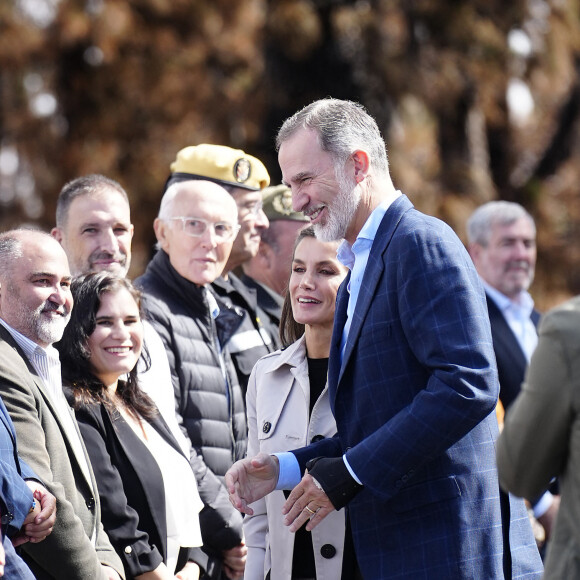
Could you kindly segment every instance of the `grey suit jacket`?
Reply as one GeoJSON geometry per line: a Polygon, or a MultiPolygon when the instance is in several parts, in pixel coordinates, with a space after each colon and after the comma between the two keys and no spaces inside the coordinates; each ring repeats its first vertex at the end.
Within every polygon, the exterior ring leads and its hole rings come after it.
{"type": "Polygon", "coordinates": [[[122,563],[112,547],[100,521],[100,506],[93,474],[91,469],[91,481],[87,480],[49,396],[47,389],[26,357],[5,328],[0,325],[0,394],[11,416],[16,432],[20,455],[34,471],[57,500],[57,517],[53,532],[42,542],[37,544],[27,543],[22,547],[22,555],[38,580],[97,580],[105,577],[101,564],[107,564],[122,574],[123,568],[122,563]]]}
{"type": "Polygon", "coordinates": [[[561,503],[546,557],[544,580],[580,579],[580,452],[580,297],[576,297],[545,314],[540,325],[538,345],[533,354],[521,392],[506,415],[503,431],[497,443],[497,458],[500,481],[504,489],[522,497],[534,497],[547,487],[553,477],[558,477],[561,491],[561,503]]]}

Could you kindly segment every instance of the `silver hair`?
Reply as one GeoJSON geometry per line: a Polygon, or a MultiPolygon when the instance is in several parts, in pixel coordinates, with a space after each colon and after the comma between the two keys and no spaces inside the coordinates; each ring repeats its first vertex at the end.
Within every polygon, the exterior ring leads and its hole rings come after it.
{"type": "Polygon", "coordinates": [[[233,197],[233,192],[229,191],[227,187],[209,180],[195,180],[188,180],[172,183],[167,189],[163,195],[157,217],[162,220],[166,220],[172,217],[173,206],[175,202],[175,199],[179,193],[188,187],[199,188],[208,184],[212,187],[219,189],[223,189],[233,197]]]}
{"type": "Polygon", "coordinates": [[[360,149],[365,151],[369,154],[372,165],[378,173],[388,174],[388,163],[386,146],[376,122],[362,105],[349,101],[328,98],[316,101],[306,106],[284,122],[278,133],[276,140],[277,149],[300,129],[305,128],[314,130],[317,134],[319,143],[323,151],[330,153],[333,159],[335,168],[342,166],[353,152],[360,149]]]}
{"type": "Polygon", "coordinates": [[[22,243],[22,238],[15,232],[19,232],[22,230],[12,230],[1,234],[0,235],[0,278],[4,278],[10,275],[12,270],[12,266],[17,259],[21,258],[23,254],[22,243]]]}
{"type": "Polygon", "coordinates": [[[489,242],[492,228],[497,225],[502,226],[509,226],[519,219],[524,218],[528,219],[532,226],[535,235],[536,228],[533,217],[519,203],[504,201],[492,201],[478,207],[470,217],[467,222],[467,236],[469,245],[476,243],[485,247],[489,242]]]}
{"type": "Polygon", "coordinates": [[[165,220],[173,216],[171,215],[175,199],[177,195],[183,188],[183,182],[176,182],[169,186],[162,197],[158,215],[157,217],[162,220],[165,220]]]}
{"type": "Polygon", "coordinates": [[[31,236],[46,240],[48,242],[58,243],[51,235],[38,229],[28,228],[19,228],[0,233],[0,277],[4,277],[11,274],[15,262],[24,255],[23,246],[24,239],[31,236]]]}

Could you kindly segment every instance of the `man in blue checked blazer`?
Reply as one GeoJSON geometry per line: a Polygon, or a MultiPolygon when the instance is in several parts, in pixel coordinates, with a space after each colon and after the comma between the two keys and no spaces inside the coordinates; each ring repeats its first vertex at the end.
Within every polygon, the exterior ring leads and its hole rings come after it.
{"type": "Polygon", "coordinates": [[[250,503],[274,489],[293,489],[284,507],[286,523],[294,531],[304,524],[311,530],[331,511],[346,505],[361,577],[367,580],[389,579],[430,580],[541,578],[542,567],[523,501],[514,499],[504,505],[500,504],[494,445],[498,432],[495,408],[498,396],[497,373],[483,289],[472,263],[460,240],[445,223],[416,211],[410,201],[393,187],[389,173],[385,147],[376,123],[360,105],[327,98],[307,106],[285,122],[278,135],[279,159],[284,181],[292,188],[293,206],[311,219],[318,237],[324,240],[345,239],[339,250],[339,258],[351,271],[339,291],[330,354],[328,385],[338,434],[287,454],[263,455],[236,463],[226,478],[233,504],[246,513],[253,513],[250,503]]]}
{"type": "Polygon", "coordinates": [[[16,442],[16,436],[12,422],[3,402],[0,398],[0,508],[2,536],[1,542],[5,552],[4,576],[9,579],[34,580],[32,572],[16,552],[12,540],[17,544],[24,540],[25,534],[34,536],[38,542],[51,532],[54,523],[56,502],[54,497],[36,481],[36,474],[19,458],[16,442]],[[46,510],[42,517],[43,525],[37,526],[32,522],[41,510],[41,502],[46,510]],[[33,490],[38,490],[44,498],[37,503],[33,495],[33,490]],[[30,480],[29,484],[24,480],[30,480]]]}

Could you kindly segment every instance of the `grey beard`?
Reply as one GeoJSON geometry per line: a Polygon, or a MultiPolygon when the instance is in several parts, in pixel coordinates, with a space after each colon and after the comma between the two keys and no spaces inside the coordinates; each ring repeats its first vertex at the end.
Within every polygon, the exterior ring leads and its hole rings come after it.
{"type": "Polygon", "coordinates": [[[339,190],[337,195],[328,207],[328,219],[326,224],[314,224],[313,227],[317,239],[326,242],[341,240],[345,237],[349,225],[360,203],[361,199],[360,189],[356,186],[352,188],[342,179],[338,179],[339,190]]]}
{"type": "Polygon", "coordinates": [[[30,313],[22,313],[23,317],[28,317],[29,325],[34,335],[38,338],[40,343],[51,344],[60,340],[69,321],[70,317],[70,311],[64,316],[52,319],[43,319],[42,313],[47,307],[49,303],[45,302],[34,311],[30,313]]]}
{"type": "Polygon", "coordinates": [[[69,315],[65,318],[48,321],[44,321],[38,318],[34,322],[34,330],[41,342],[48,344],[52,344],[59,341],[62,337],[69,319],[69,315]]]}

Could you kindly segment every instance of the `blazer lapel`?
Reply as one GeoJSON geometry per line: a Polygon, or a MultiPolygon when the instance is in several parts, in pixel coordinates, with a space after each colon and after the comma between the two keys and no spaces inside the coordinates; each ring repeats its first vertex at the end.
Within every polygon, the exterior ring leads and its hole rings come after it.
{"type": "Polygon", "coordinates": [[[513,364],[516,364],[523,374],[527,365],[527,361],[524,353],[517,339],[500,310],[492,299],[486,293],[487,306],[491,324],[493,337],[497,343],[497,350],[511,353],[513,360],[513,364]]]}
{"type": "MultiPolygon", "coordinates": [[[[296,380],[307,401],[309,397],[309,389],[306,353],[305,340],[304,334],[298,340],[282,350],[279,356],[267,361],[271,364],[267,367],[263,367],[264,377],[267,377],[282,367],[287,367],[293,380],[279,381],[276,385],[276,399],[268,398],[264,404],[268,404],[269,412],[272,417],[279,418],[292,389],[294,380],[296,380]]],[[[260,390],[258,387],[258,397],[260,390]]]]}
{"type": "Polygon", "coordinates": [[[353,352],[376,291],[377,286],[383,273],[383,265],[382,258],[399,223],[404,213],[414,206],[405,195],[400,195],[388,209],[379,227],[372,245],[353,316],[338,379],[339,384],[346,367],[353,352]]]}
{"type": "Polygon", "coordinates": [[[184,455],[183,451],[173,435],[170,430],[160,413],[158,413],[154,418],[148,421],[151,425],[164,440],[181,455],[189,462],[189,458],[184,455]]]}
{"type": "MultiPolygon", "coordinates": [[[[167,552],[167,524],[164,516],[167,499],[165,493],[165,486],[150,485],[159,475],[163,476],[160,468],[152,453],[138,436],[120,413],[116,413],[114,420],[107,409],[101,403],[100,412],[107,435],[107,448],[110,444],[115,448],[115,443],[119,445],[133,469],[134,474],[139,481],[152,518],[161,538],[162,545],[157,547],[165,559],[167,552]]],[[[160,432],[160,424],[151,423],[156,431],[160,432]]],[[[180,455],[184,453],[179,449],[180,455]]],[[[138,506],[132,506],[135,510],[138,506]]]]}
{"type": "Polygon", "coordinates": [[[63,408],[63,412],[68,412],[72,419],[72,426],[75,431],[81,447],[76,446],[71,442],[69,434],[63,423],[59,412],[55,405],[49,392],[41,377],[37,375],[33,368],[31,371],[34,381],[57,423],[67,449],[76,478],[80,472],[84,478],[87,485],[93,495],[95,494],[96,486],[96,482],[90,466],[90,460],[73,411],[70,407],[63,408]],[[79,448],[85,456],[78,456],[78,449],[79,448]]]}
{"type": "Polygon", "coordinates": [[[328,386],[331,405],[333,404],[341,368],[341,353],[340,353],[343,330],[347,320],[347,309],[349,296],[348,287],[352,273],[349,270],[344,280],[341,284],[338,291],[335,312],[333,331],[329,356],[328,379],[328,386]]]}

